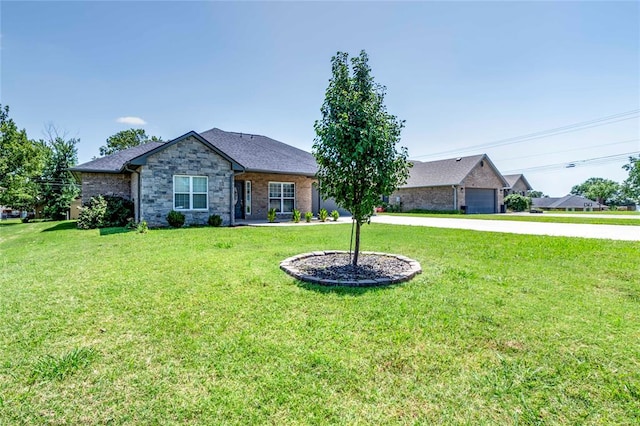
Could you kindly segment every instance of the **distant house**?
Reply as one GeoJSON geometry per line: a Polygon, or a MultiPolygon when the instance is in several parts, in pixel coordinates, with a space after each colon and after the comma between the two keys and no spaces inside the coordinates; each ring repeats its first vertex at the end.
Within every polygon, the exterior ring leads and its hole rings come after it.
{"type": "Polygon", "coordinates": [[[504,175],[505,180],[508,182],[508,186],[504,190],[504,196],[512,194],[517,194],[527,196],[529,192],[533,189],[529,183],[526,179],[523,174],[513,174],[511,175],[504,175]]]}
{"type": "Polygon", "coordinates": [[[201,133],[191,131],[168,142],[151,142],[79,165],[71,169],[82,185],[82,202],[87,202],[91,197],[101,194],[117,195],[134,201],[135,221],[146,220],[150,226],[165,226],[167,214],[173,209],[186,215],[186,224],[204,224],[211,214],[221,215],[224,224],[234,224],[237,219],[266,219],[268,209],[273,208],[281,215],[290,215],[293,210],[310,211],[312,206],[312,185],[317,168],[314,157],[309,153],[265,136],[228,132],[215,128],[201,133]]]}
{"type": "Polygon", "coordinates": [[[588,211],[599,210],[606,207],[606,206],[582,196],[571,194],[569,194],[563,197],[554,197],[532,198],[532,202],[531,209],[550,210],[577,211],[588,211]]]}
{"type": "Polygon", "coordinates": [[[485,153],[473,156],[461,157],[429,162],[412,161],[413,165],[407,183],[394,192],[389,198],[389,204],[400,204],[403,211],[418,209],[423,210],[445,211],[450,210],[461,210],[468,214],[481,213],[495,213],[504,211],[503,196],[503,188],[508,187],[508,183],[485,153]]]}

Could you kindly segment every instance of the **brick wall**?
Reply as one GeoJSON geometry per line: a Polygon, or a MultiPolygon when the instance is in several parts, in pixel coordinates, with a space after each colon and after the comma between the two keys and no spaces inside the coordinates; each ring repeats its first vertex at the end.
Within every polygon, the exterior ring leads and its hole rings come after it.
{"type": "Polygon", "coordinates": [[[498,207],[504,203],[503,198],[503,190],[504,184],[501,179],[496,173],[494,169],[490,166],[488,162],[484,160],[476,166],[463,181],[463,186],[473,188],[477,188],[496,189],[497,198],[495,203],[498,207]]]}
{"type": "Polygon", "coordinates": [[[91,198],[97,195],[113,195],[122,197],[127,199],[131,199],[131,175],[128,173],[119,174],[107,173],[82,173],[81,177],[82,185],[82,204],[89,202],[91,198]]]}
{"type": "MultiPolygon", "coordinates": [[[[251,181],[252,191],[252,204],[251,208],[252,214],[245,219],[266,219],[268,208],[268,182],[295,183],[295,208],[304,213],[312,210],[312,184],[316,179],[303,176],[295,175],[260,173],[255,173],[251,172],[238,175],[234,178],[237,180],[246,181],[251,181]]],[[[287,217],[291,215],[284,214],[283,217],[287,217]]]]}
{"type": "Polygon", "coordinates": [[[444,186],[440,187],[403,188],[394,192],[389,198],[389,204],[397,204],[397,197],[400,197],[403,211],[415,209],[432,210],[454,210],[454,198],[453,193],[454,189],[450,186],[444,186]]]}
{"type": "Polygon", "coordinates": [[[223,224],[228,225],[231,221],[232,172],[230,163],[206,147],[200,142],[193,138],[189,137],[149,157],[146,165],[141,167],[140,208],[140,217],[148,222],[149,226],[167,226],[166,216],[173,208],[173,175],[208,176],[208,210],[204,211],[187,210],[182,212],[186,218],[186,224],[206,224],[209,216],[216,213],[223,218],[223,224]]]}
{"type": "Polygon", "coordinates": [[[505,196],[509,194],[515,194],[526,195],[528,194],[528,190],[526,186],[523,181],[520,179],[516,181],[516,182],[510,190],[505,190],[505,196]]]}

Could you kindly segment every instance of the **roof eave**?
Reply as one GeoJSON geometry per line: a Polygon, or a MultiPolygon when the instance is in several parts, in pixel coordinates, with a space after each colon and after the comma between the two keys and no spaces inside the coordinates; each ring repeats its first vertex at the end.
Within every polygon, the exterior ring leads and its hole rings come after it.
{"type": "Polygon", "coordinates": [[[260,169],[245,168],[243,171],[249,173],[262,173],[271,174],[290,175],[294,175],[310,177],[316,177],[316,173],[311,173],[295,171],[287,171],[260,169]]]}

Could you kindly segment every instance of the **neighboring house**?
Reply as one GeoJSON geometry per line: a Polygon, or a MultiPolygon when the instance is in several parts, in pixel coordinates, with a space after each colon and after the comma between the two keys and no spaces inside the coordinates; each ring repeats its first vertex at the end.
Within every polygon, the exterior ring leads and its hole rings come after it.
{"type": "Polygon", "coordinates": [[[523,174],[513,174],[511,175],[505,175],[503,176],[508,183],[508,186],[504,190],[504,196],[512,194],[518,194],[523,196],[527,196],[529,192],[533,189],[526,179],[523,174]]]}
{"type": "Polygon", "coordinates": [[[532,198],[532,202],[531,209],[550,210],[579,211],[593,211],[594,209],[599,210],[607,207],[595,201],[594,201],[579,195],[569,194],[563,197],[554,197],[532,198]]]}
{"type": "Polygon", "coordinates": [[[312,154],[264,136],[222,131],[215,128],[199,134],[193,131],[167,142],[151,142],[82,164],[71,169],[82,185],[82,202],[87,202],[91,197],[101,194],[118,195],[134,201],[135,221],[146,220],[150,226],[165,226],[167,214],[173,209],[186,215],[186,224],[205,224],[211,214],[221,215],[224,224],[234,224],[237,219],[266,219],[269,208],[275,208],[280,215],[289,215],[294,208],[304,212],[312,209],[312,185],[317,168],[312,154]]]}
{"type": "Polygon", "coordinates": [[[389,198],[390,204],[400,204],[403,211],[416,209],[427,210],[461,210],[469,214],[478,213],[495,213],[504,211],[503,198],[503,188],[508,187],[508,183],[491,161],[486,154],[428,162],[412,161],[413,165],[407,183],[394,192],[389,198]]]}

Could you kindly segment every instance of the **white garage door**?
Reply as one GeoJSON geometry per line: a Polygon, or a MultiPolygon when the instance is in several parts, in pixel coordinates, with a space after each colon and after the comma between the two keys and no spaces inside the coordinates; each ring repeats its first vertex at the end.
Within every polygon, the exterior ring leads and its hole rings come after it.
{"type": "Polygon", "coordinates": [[[496,213],[495,198],[495,189],[466,188],[465,200],[466,202],[466,211],[468,214],[489,213],[496,213]]]}

